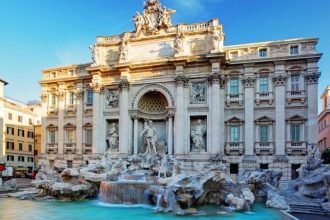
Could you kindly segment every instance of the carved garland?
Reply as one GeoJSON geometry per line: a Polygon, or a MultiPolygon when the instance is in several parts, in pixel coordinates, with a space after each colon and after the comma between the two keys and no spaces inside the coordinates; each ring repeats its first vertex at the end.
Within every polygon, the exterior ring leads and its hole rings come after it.
{"type": "Polygon", "coordinates": [[[254,83],[255,79],[254,77],[245,77],[247,78],[243,79],[244,86],[247,88],[253,88],[254,87],[254,83]]]}
{"type": "Polygon", "coordinates": [[[274,76],[274,78],[273,78],[275,86],[284,86],[287,78],[287,76],[283,75],[277,75],[279,76],[274,76]]]}

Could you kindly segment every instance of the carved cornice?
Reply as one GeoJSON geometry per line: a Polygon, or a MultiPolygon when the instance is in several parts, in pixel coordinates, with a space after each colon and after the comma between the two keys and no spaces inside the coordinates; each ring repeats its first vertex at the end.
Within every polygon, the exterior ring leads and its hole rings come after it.
{"type": "Polygon", "coordinates": [[[287,78],[287,76],[286,76],[282,74],[283,75],[275,75],[273,78],[273,79],[275,86],[284,86],[287,78]]]}
{"type": "Polygon", "coordinates": [[[248,76],[250,77],[245,77],[242,81],[244,85],[245,88],[252,88],[254,87],[255,77],[252,77],[248,76]]]}
{"type": "Polygon", "coordinates": [[[307,72],[307,74],[305,76],[307,83],[308,84],[318,84],[318,79],[320,78],[321,74],[322,73],[316,72],[307,72]]]}
{"type": "Polygon", "coordinates": [[[97,82],[98,83],[90,83],[89,85],[93,91],[93,92],[97,93],[101,93],[104,89],[104,85],[97,82]]]}
{"type": "Polygon", "coordinates": [[[129,85],[130,85],[127,79],[124,79],[120,81],[119,85],[119,89],[122,90],[128,90],[129,89],[129,85]]]}
{"type": "Polygon", "coordinates": [[[183,86],[187,87],[189,84],[189,79],[185,76],[179,75],[178,74],[175,78],[176,85],[179,86],[183,86]]]}

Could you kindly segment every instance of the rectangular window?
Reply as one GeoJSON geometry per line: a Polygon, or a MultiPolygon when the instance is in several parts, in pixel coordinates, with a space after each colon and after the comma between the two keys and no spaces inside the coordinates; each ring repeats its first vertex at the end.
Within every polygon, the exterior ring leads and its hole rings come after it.
{"type": "Polygon", "coordinates": [[[23,129],[18,129],[17,131],[17,135],[20,137],[24,137],[24,133],[25,133],[23,129]]]}
{"type": "Polygon", "coordinates": [[[263,170],[267,170],[269,168],[269,164],[260,164],[260,169],[263,170]]]}
{"type": "Polygon", "coordinates": [[[260,77],[259,80],[259,91],[262,93],[267,93],[268,91],[268,77],[260,77]]]}
{"type": "Polygon", "coordinates": [[[14,142],[10,141],[7,141],[6,144],[6,149],[10,150],[14,150],[14,142]]]}
{"type": "Polygon", "coordinates": [[[235,94],[239,94],[239,88],[238,79],[231,79],[230,82],[230,94],[235,95],[235,94]]]}
{"type": "Polygon", "coordinates": [[[50,103],[52,107],[55,107],[56,105],[56,97],[53,93],[51,96],[51,103],[50,103]]]}
{"type": "Polygon", "coordinates": [[[23,143],[19,143],[19,151],[23,151],[23,143]]]}
{"type": "Polygon", "coordinates": [[[93,103],[93,91],[91,90],[87,90],[86,99],[86,104],[88,105],[92,105],[93,103]]]}
{"type": "Polygon", "coordinates": [[[86,129],[85,132],[85,143],[89,145],[92,145],[92,130],[90,129],[86,129]]]}
{"type": "Polygon", "coordinates": [[[71,163],[73,162],[68,160],[67,163],[67,168],[72,168],[73,166],[72,167],[73,164],[71,163]]]}
{"type": "Polygon", "coordinates": [[[239,126],[231,126],[230,129],[230,142],[239,142],[240,138],[239,140],[240,133],[239,135],[239,126]]]}
{"type": "Polygon", "coordinates": [[[18,161],[20,162],[24,162],[25,160],[24,156],[18,156],[18,161]]]}
{"type": "Polygon", "coordinates": [[[299,87],[300,83],[300,75],[291,75],[291,91],[299,91],[300,89],[300,85],[299,87]]]}
{"type": "Polygon", "coordinates": [[[291,141],[294,142],[299,142],[300,140],[300,125],[291,125],[291,141]]]}
{"type": "Polygon", "coordinates": [[[239,165],[237,164],[230,164],[230,174],[238,174],[239,172],[239,165]]]}
{"type": "Polygon", "coordinates": [[[70,92],[69,95],[69,103],[70,105],[74,105],[76,101],[76,94],[74,92],[70,92]]]}
{"type": "Polygon", "coordinates": [[[18,116],[18,122],[22,123],[23,119],[22,116],[18,116]]]}
{"type": "Polygon", "coordinates": [[[299,53],[299,49],[298,45],[293,45],[291,46],[290,47],[290,55],[297,55],[299,53]]]}
{"type": "Polygon", "coordinates": [[[32,152],[33,150],[33,145],[31,144],[29,144],[29,152],[32,152]]]}
{"type": "Polygon", "coordinates": [[[269,140],[269,129],[267,125],[262,125],[260,126],[259,127],[259,132],[260,138],[260,142],[268,142],[269,140]]]}
{"type": "Polygon", "coordinates": [[[259,49],[259,57],[267,57],[267,49],[265,48],[261,49],[259,49]]]}
{"type": "Polygon", "coordinates": [[[28,162],[32,162],[33,164],[34,158],[32,157],[28,157],[28,162]]]}
{"type": "Polygon", "coordinates": [[[12,127],[7,127],[7,134],[10,135],[14,135],[14,128],[12,127]]]}
{"type": "Polygon", "coordinates": [[[28,131],[28,138],[34,138],[34,133],[30,131],[28,131]]]}
{"type": "Polygon", "coordinates": [[[32,125],[33,123],[31,117],[29,120],[29,125],[32,125]]]}
{"type": "Polygon", "coordinates": [[[74,134],[74,130],[70,129],[68,130],[66,130],[66,143],[74,143],[75,142],[74,137],[75,139],[74,134]]]}
{"type": "Polygon", "coordinates": [[[14,161],[14,156],[12,155],[7,155],[7,161],[14,161]]]}
{"type": "Polygon", "coordinates": [[[48,131],[48,143],[52,144],[56,143],[56,135],[55,131],[48,131]]]}
{"type": "Polygon", "coordinates": [[[8,113],[8,120],[12,120],[12,113],[8,113]]]}

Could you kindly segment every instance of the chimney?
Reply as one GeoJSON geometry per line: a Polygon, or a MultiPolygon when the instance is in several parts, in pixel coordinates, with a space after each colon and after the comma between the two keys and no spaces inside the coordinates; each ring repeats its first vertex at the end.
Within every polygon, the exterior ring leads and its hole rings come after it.
{"type": "Polygon", "coordinates": [[[3,99],[4,95],[4,86],[8,84],[7,82],[1,79],[0,80],[0,97],[2,97],[3,99]]]}

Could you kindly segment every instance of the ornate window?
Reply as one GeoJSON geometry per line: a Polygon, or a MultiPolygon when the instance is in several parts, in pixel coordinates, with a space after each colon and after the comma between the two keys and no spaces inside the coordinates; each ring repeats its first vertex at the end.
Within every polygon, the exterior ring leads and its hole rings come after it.
{"type": "Polygon", "coordinates": [[[266,53],[268,52],[267,49],[268,48],[261,48],[263,49],[259,49],[259,57],[267,57],[268,54],[266,53]]]}
{"type": "Polygon", "coordinates": [[[298,55],[299,53],[299,46],[297,45],[291,45],[290,48],[290,55],[298,55]]]}
{"type": "Polygon", "coordinates": [[[70,144],[75,143],[75,129],[76,127],[69,123],[70,124],[68,124],[64,127],[65,131],[65,142],[66,144],[70,144]]]}
{"type": "Polygon", "coordinates": [[[238,79],[230,79],[230,80],[229,84],[230,83],[229,87],[230,85],[230,89],[229,91],[231,95],[238,95],[239,93],[239,83],[238,79]]]}
{"type": "Polygon", "coordinates": [[[263,76],[259,78],[259,92],[262,93],[268,93],[269,91],[269,80],[267,76],[263,76]]]}
{"type": "Polygon", "coordinates": [[[298,74],[293,74],[295,75],[291,75],[291,91],[299,91],[300,89],[300,75],[298,74]]]}
{"type": "Polygon", "coordinates": [[[88,123],[83,126],[84,130],[84,144],[89,145],[91,146],[92,144],[92,139],[93,135],[92,124],[88,123]]]}
{"type": "Polygon", "coordinates": [[[304,142],[305,140],[305,123],[306,119],[298,115],[295,115],[287,120],[287,132],[288,140],[291,142],[304,142]]]}
{"type": "Polygon", "coordinates": [[[90,89],[86,91],[86,104],[89,105],[93,105],[93,90],[90,89]]]}
{"type": "Polygon", "coordinates": [[[240,138],[240,129],[238,125],[231,125],[230,127],[229,125],[230,141],[231,142],[239,142],[240,138]]]}
{"type": "Polygon", "coordinates": [[[49,144],[53,144],[57,143],[57,127],[51,124],[52,125],[47,126],[47,139],[48,137],[47,142],[49,144]]]}

